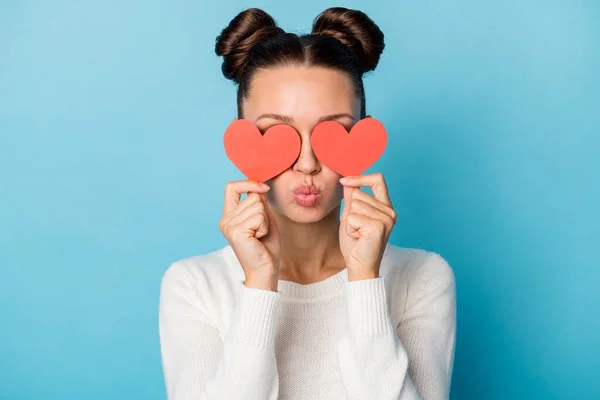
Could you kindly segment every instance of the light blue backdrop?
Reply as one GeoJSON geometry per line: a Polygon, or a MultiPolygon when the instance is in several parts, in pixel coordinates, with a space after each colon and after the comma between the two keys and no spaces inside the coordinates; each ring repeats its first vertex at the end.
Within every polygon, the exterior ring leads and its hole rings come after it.
{"type": "MultiPolygon", "coordinates": [[[[217,228],[225,181],[242,178],[222,152],[222,132],[235,115],[234,86],[220,74],[220,59],[213,54],[215,36],[239,10],[249,6],[264,7],[286,30],[306,31],[319,11],[338,3],[308,1],[286,4],[282,2],[202,1],[2,1],[0,5],[0,399],[161,399],[165,398],[157,332],[158,289],[163,272],[176,259],[211,251],[225,244],[217,228]]],[[[348,1],[344,5],[365,10],[385,32],[387,47],[377,71],[366,79],[369,112],[389,127],[389,150],[371,170],[385,173],[400,218],[391,241],[398,245],[424,248],[441,253],[455,269],[458,293],[458,331],[452,399],[600,399],[600,264],[599,171],[600,9],[598,1],[558,1],[404,0],[400,1],[348,1]]]]}

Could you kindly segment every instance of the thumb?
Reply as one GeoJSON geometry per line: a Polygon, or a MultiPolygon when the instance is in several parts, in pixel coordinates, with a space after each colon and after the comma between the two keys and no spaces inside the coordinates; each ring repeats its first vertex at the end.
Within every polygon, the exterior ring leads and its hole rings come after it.
{"type": "Polygon", "coordinates": [[[355,188],[351,187],[344,186],[343,189],[343,194],[344,206],[341,218],[342,222],[346,219],[349,212],[350,205],[352,193],[355,188]]]}
{"type": "Polygon", "coordinates": [[[263,203],[265,211],[267,215],[269,227],[271,227],[271,231],[275,232],[277,228],[275,218],[268,204],[268,202],[266,198],[266,193],[259,193],[260,198],[263,203]]]}

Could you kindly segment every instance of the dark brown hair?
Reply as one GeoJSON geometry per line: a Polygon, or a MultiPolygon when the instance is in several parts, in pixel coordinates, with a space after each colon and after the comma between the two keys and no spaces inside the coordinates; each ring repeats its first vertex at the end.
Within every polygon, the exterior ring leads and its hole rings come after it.
{"type": "Polygon", "coordinates": [[[384,35],[375,23],[363,12],[340,7],[333,7],[322,12],[314,20],[311,33],[302,35],[286,32],[277,26],[275,20],[262,9],[250,8],[239,13],[220,34],[216,39],[215,51],[218,56],[223,56],[222,71],[224,76],[238,84],[237,95],[238,118],[243,118],[242,107],[242,100],[248,96],[251,79],[258,69],[267,69],[287,65],[309,65],[336,69],[348,74],[355,86],[356,93],[361,102],[361,118],[366,117],[365,93],[362,79],[364,74],[375,69],[384,49],[384,35]]]}

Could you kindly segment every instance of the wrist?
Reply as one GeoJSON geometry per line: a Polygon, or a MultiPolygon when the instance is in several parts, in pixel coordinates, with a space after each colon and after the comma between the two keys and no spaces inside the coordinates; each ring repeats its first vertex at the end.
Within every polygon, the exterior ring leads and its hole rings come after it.
{"type": "Polygon", "coordinates": [[[252,288],[264,290],[269,290],[275,292],[277,292],[278,283],[278,279],[276,275],[260,276],[256,276],[247,276],[244,282],[244,285],[249,288],[252,288]]]}
{"type": "Polygon", "coordinates": [[[356,281],[370,279],[374,279],[379,277],[379,271],[364,271],[366,272],[358,271],[354,272],[352,271],[348,271],[348,281],[356,281]]]}

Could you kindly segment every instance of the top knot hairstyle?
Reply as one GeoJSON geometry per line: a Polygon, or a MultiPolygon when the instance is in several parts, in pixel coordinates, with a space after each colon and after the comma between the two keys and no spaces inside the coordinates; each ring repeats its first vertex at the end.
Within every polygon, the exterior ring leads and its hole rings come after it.
{"type": "Polygon", "coordinates": [[[250,8],[239,13],[220,34],[216,39],[215,51],[217,55],[223,57],[222,70],[224,76],[239,85],[237,95],[238,118],[243,118],[242,109],[242,100],[248,96],[250,82],[257,69],[266,69],[289,65],[308,65],[336,69],[348,74],[355,86],[357,95],[361,102],[361,119],[366,116],[365,94],[362,78],[365,73],[375,69],[384,49],[384,35],[375,23],[363,12],[340,7],[333,7],[322,12],[314,20],[311,33],[302,35],[286,32],[277,26],[275,20],[263,10],[256,8],[250,8]]]}

